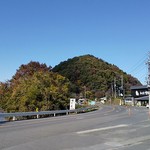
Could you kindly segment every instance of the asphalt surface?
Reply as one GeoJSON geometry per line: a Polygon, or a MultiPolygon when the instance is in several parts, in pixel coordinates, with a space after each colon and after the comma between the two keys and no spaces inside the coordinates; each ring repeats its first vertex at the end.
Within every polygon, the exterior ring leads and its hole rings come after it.
{"type": "Polygon", "coordinates": [[[31,120],[10,122],[0,123],[0,150],[150,150],[150,117],[149,110],[144,107],[139,108],[137,107],[128,107],[128,108],[120,106],[101,106],[99,110],[87,113],[79,114],[74,114],[66,116],[48,118],[31,120]]]}

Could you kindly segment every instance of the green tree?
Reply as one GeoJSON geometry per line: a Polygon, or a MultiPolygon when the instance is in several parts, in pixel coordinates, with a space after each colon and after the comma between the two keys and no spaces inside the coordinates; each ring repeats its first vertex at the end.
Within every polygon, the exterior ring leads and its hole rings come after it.
{"type": "Polygon", "coordinates": [[[65,109],[68,104],[68,96],[69,86],[70,84],[68,80],[60,75],[55,73],[50,72],[46,71],[48,72],[39,72],[34,73],[32,77],[26,78],[27,79],[22,78],[15,88],[13,89],[12,94],[8,103],[7,111],[24,111],[22,112],[29,111],[35,111],[37,107],[40,111],[46,110],[61,109],[65,109]]]}
{"type": "Polygon", "coordinates": [[[37,107],[40,111],[45,110],[64,109],[68,106],[69,102],[68,100],[69,96],[69,93],[70,83],[68,79],[62,76],[57,73],[53,73],[47,65],[40,64],[37,62],[30,62],[30,63],[26,65],[22,65],[13,77],[8,83],[1,83],[0,90],[0,106],[4,109],[9,112],[13,112],[20,111],[18,112],[35,111],[37,107]]]}

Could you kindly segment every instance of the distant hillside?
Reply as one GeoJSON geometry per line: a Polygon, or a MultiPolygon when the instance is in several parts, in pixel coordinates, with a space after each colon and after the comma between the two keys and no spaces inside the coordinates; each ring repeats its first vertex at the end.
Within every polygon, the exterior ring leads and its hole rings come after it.
{"type": "Polygon", "coordinates": [[[91,97],[101,97],[106,95],[112,96],[114,91],[116,90],[118,96],[121,91],[122,93],[122,83],[126,94],[130,92],[130,86],[137,85],[141,85],[141,83],[135,78],[130,75],[127,74],[120,69],[116,66],[108,63],[101,59],[95,57],[91,55],[85,55],[83,56],[75,57],[66,61],[62,62],[56,66],[52,69],[53,72],[57,72],[62,75],[68,78],[72,83],[72,92],[77,94],[81,94],[81,92],[84,97],[86,96],[91,97]],[[121,79],[123,79],[123,82],[121,82],[121,79]],[[115,87],[116,84],[116,88],[115,87]]]}

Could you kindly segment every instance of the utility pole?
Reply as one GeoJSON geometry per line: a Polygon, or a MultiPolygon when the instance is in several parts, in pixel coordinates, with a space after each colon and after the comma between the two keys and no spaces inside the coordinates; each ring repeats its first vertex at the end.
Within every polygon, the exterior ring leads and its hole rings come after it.
{"type": "Polygon", "coordinates": [[[114,98],[116,98],[116,78],[114,78],[114,98]]]}
{"type": "Polygon", "coordinates": [[[84,86],[84,97],[86,101],[86,96],[87,98],[86,93],[86,86],[84,86]]]}
{"type": "Polygon", "coordinates": [[[122,96],[122,99],[120,101],[120,105],[122,105],[124,98],[124,94],[125,94],[124,90],[124,86],[123,75],[121,75],[121,85],[120,92],[120,96],[122,96]]]}
{"type": "Polygon", "coordinates": [[[150,109],[150,51],[149,53],[148,56],[149,54],[148,59],[148,63],[147,61],[148,69],[148,78],[147,85],[149,96],[149,103],[148,101],[149,105],[149,111],[150,109]]]}
{"type": "Polygon", "coordinates": [[[121,75],[121,88],[123,96],[124,98],[124,86],[123,75],[121,75]]]}
{"type": "Polygon", "coordinates": [[[111,84],[111,94],[113,98],[114,96],[114,87],[112,82],[111,84]]]}

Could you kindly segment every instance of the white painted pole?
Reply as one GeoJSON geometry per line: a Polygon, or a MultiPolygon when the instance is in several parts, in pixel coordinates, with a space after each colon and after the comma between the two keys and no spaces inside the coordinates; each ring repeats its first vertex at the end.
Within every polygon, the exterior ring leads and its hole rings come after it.
{"type": "Polygon", "coordinates": [[[15,121],[16,121],[16,117],[14,115],[12,120],[15,121]]]}

